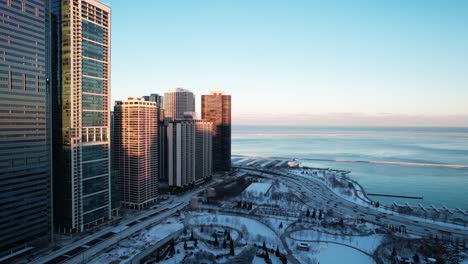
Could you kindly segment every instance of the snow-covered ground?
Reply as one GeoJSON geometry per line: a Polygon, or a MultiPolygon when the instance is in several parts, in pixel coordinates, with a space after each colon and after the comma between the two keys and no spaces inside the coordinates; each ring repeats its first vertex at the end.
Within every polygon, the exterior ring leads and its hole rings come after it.
{"type": "Polygon", "coordinates": [[[306,264],[313,263],[332,264],[337,263],[360,264],[375,264],[374,260],[369,256],[355,249],[346,246],[330,243],[322,242],[317,243],[309,243],[310,247],[310,251],[306,251],[294,250],[294,256],[300,261],[298,262],[306,264]]]}
{"type": "Polygon", "coordinates": [[[314,169],[310,170],[305,170],[309,173],[302,174],[302,170],[292,169],[287,169],[286,172],[292,174],[302,177],[310,178],[314,180],[318,180],[322,182],[332,191],[340,197],[363,206],[370,206],[370,201],[362,194],[363,190],[356,184],[350,180],[341,177],[335,173],[325,170],[314,169]],[[348,186],[354,186],[351,188],[348,186]]]}
{"type": "Polygon", "coordinates": [[[253,182],[255,183],[251,183],[244,191],[245,192],[251,193],[255,195],[263,195],[267,193],[270,189],[272,185],[270,184],[272,183],[260,182],[253,182]]]}
{"type": "MultiPolygon", "coordinates": [[[[252,262],[252,264],[266,264],[264,258],[257,256],[256,255],[252,262]]],[[[273,254],[270,254],[270,258],[272,262],[272,264],[281,264],[281,260],[273,254]]]]}
{"type": "Polygon", "coordinates": [[[156,225],[152,227],[148,230],[146,230],[134,236],[124,240],[120,242],[110,250],[97,256],[89,262],[93,264],[108,263],[112,261],[117,260],[121,263],[130,263],[131,259],[134,257],[146,248],[157,243],[157,242],[178,231],[183,229],[183,224],[175,220],[171,220],[170,223],[165,223],[156,225]]]}
{"type": "MultiPolygon", "coordinates": [[[[193,228],[193,229],[196,235],[201,238],[207,240],[214,240],[213,235],[216,231],[220,231],[218,230],[225,231],[223,230],[225,229],[213,227],[215,228],[204,227],[204,231],[202,232],[201,233],[201,228],[197,227],[193,228]]],[[[239,240],[239,233],[235,230],[230,230],[230,235],[231,237],[235,242],[238,238],[239,240]]]]}
{"type": "Polygon", "coordinates": [[[179,243],[175,245],[175,249],[176,253],[175,255],[165,260],[160,261],[159,264],[168,264],[181,263],[185,256],[185,252],[184,250],[183,243],[179,243]]]}
{"type": "Polygon", "coordinates": [[[228,215],[218,214],[220,215],[215,215],[197,214],[199,215],[194,215],[189,219],[189,224],[196,225],[209,225],[211,224],[219,226],[219,225],[233,228],[241,231],[244,236],[243,238],[247,241],[251,243],[257,243],[257,244],[265,242],[270,248],[276,248],[276,246],[281,245],[280,239],[278,237],[269,227],[262,223],[256,220],[240,216],[228,215]]]}
{"type": "Polygon", "coordinates": [[[280,219],[271,217],[263,221],[272,229],[278,233],[282,233],[293,221],[292,220],[282,219],[280,219]],[[280,224],[282,224],[282,228],[280,228],[280,224]]]}
{"type": "Polygon", "coordinates": [[[340,243],[355,247],[360,249],[370,254],[372,254],[379,245],[381,244],[383,237],[382,235],[356,236],[344,236],[334,235],[312,231],[313,230],[302,230],[291,233],[290,236],[294,240],[290,246],[291,247],[295,247],[299,242],[306,241],[323,241],[340,243]]]}

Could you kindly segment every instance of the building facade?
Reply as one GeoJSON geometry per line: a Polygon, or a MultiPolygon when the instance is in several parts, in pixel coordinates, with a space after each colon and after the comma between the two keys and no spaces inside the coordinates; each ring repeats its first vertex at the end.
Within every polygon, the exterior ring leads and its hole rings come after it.
{"type": "Polygon", "coordinates": [[[50,72],[50,1],[33,1],[1,0],[0,5],[0,159],[0,263],[13,255],[18,248],[27,249],[23,246],[40,246],[51,240],[52,228],[51,175],[50,121],[50,84],[48,80],[50,72]]]}
{"type": "Polygon", "coordinates": [[[207,180],[212,174],[212,137],[211,132],[213,123],[209,121],[201,120],[195,120],[195,180],[194,178],[195,184],[200,184],[207,180]]]}
{"type": "Polygon", "coordinates": [[[226,172],[231,170],[231,96],[220,92],[213,92],[208,95],[202,95],[202,104],[201,108],[202,114],[202,119],[213,122],[212,132],[213,140],[213,172],[226,172]]]}
{"type": "Polygon", "coordinates": [[[53,48],[53,89],[54,165],[54,219],[59,231],[74,232],[81,232],[92,225],[107,221],[111,215],[110,142],[110,36],[111,16],[109,7],[96,0],[54,0],[52,8],[53,48]]]}
{"type": "Polygon", "coordinates": [[[159,182],[167,182],[167,147],[166,145],[167,139],[166,135],[167,131],[167,122],[165,122],[164,101],[164,97],[158,94],[152,94],[148,96],[143,96],[144,100],[148,101],[155,102],[157,107],[156,118],[158,121],[158,176],[159,182]]]}
{"type": "Polygon", "coordinates": [[[195,112],[195,98],[194,94],[190,91],[185,89],[180,88],[176,88],[175,90],[165,93],[164,98],[164,105],[165,117],[170,120],[175,120],[184,119],[184,112],[195,112]]]}
{"type": "Polygon", "coordinates": [[[114,160],[113,164],[118,171],[119,177],[119,182],[120,202],[123,207],[138,209],[146,208],[157,200],[158,196],[158,121],[155,117],[157,114],[157,102],[146,101],[141,98],[130,98],[123,101],[116,101],[114,109],[114,143],[113,147],[114,155],[114,160]]]}
{"type": "Polygon", "coordinates": [[[168,185],[171,187],[186,187],[193,184],[195,179],[195,122],[192,120],[176,120],[168,123],[167,130],[167,150],[168,172],[167,170],[168,178],[168,185]]]}

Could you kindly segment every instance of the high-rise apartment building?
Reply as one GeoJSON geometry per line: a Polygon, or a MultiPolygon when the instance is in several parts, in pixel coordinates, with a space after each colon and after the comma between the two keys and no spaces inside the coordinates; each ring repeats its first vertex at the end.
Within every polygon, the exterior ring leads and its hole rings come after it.
{"type": "Polygon", "coordinates": [[[52,229],[51,186],[50,111],[50,88],[48,80],[50,72],[49,66],[50,46],[50,1],[30,1],[2,0],[0,4],[0,185],[0,263],[6,262],[9,258],[14,256],[18,249],[27,251],[30,247],[44,244],[51,239],[52,229]]]}
{"type": "Polygon", "coordinates": [[[209,121],[203,120],[194,120],[195,124],[195,180],[194,178],[195,184],[199,184],[203,182],[212,175],[212,137],[211,132],[213,123],[209,121]]]}
{"type": "Polygon", "coordinates": [[[96,0],[70,0],[64,1],[54,0],[52,8],[53,42],[53,74],[52,78],[54,102],[53,108],[54,132],[54,219],[59,231],[81,232],[91,225],[106,221],[110,218],[111,212],[110,163],[110,110],[109,106],[110,94],[110,28],[111,16],[109,7],[96,0]]]}
{"type": "Polygon", "coordinates": [[[113,142],[114,160],[113,164],[118,171],[120,188],[119,189],[121,206],[129,208],[142,209],[155,202],[158,196],[158,121],[155,117],[158,110],[157,103],[139,98],[132,98],[130,97],[126,100],[120,101],[116,101],[114,111],[114,138],[113,142]]]}
{"type": "Polygon", "coordinates": [[[184,112],[195,112],[195,98],[194,94],[190,91],[185,89],[180,88],[176,88],[175,90],[165,93],[164,98],[164,103],[165,117],[170,120],[184,119],[184,112]]]}
{"type": "Polygon", "coordinates": [[[110,180],[111,192],[111,207],[112,215],[118,215],[120,208],[120,199],[119,172],[116,168],[115,164],[114,151],[115,142],[114,141],[115,136],[114,121],[114,113],[112,110],[110,113],[110,144],[111,148],[110,157],[110,165],[111,171],[110,169],[111,177],[110,175],[111,181],[110,180]]]}
{"type": "Polygon", "coordinates": [[[158,177],[160,183],[162,181],[167,182],[167,147],[166,145],[167,139],[166,135],[167,131],[167,122],[165,122],[164,101],[163,96],[156,94],[152,94],[148,96],[143,96],[144,100],[154,102],[156,103],[157,109],[156,115],[155,117],[158,121],[158,177]]]}
{"type": "Polygon", "coordinates": [[[202,95],[202,104],[201,109],[202,115],[202,119],[213,122],[212,132],[213,140],[213,172],[225,172],[230,171],[231,167],[231,95],[225,95],[221,92],[212,92],[208,95],[202,95]]]}
{"type": "Polygon", "coordinates": [[[167,149],[168,157],[167,155],[168,165],[168,185],[171,187],[186,187],[194,183],[195,177],[195,124],[194,120],[176,120],[168,123],[167,130],[167,149]]]}

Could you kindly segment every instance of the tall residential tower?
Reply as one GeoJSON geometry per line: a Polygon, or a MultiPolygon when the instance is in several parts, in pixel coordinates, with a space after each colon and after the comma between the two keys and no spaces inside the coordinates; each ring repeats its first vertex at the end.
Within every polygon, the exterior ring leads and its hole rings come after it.
{"type": "Polygon", "coordinates": [[[212,176],[212,137],[211,132],[213,123],[209,121],[203,120],[194,120],[195,124],[195,184],[199,184],[202,183],[212,176]]]}
{"type": "Polygon", "coordinates": [[[158,192],[158,121],[155,117],[158,111],[156,102],[146,101],[141,98],[130,98],[126,100],[115,102],[114,115],[114,143],[113,148],[114,156],[114,160],[113,164],[118,171],[120,188],[119,189],[120,195],[119,199],[123,207],[139,209],[145,208],[153,203],[157,200],[158,192]]]}
{"type": "Polygon", "coordinates": [[[51,239],[51,228],[52,224],[51,213],[51,186],[50,111],[50,88],[48,80],[50,72],[49,67],[50,30],[49,1],[33,1],[1,0],[0,5],[0,187],[0,263],[4,262],[17,248],[25,249],[32,245],[44,244],[51,239]]]}
{"type": "Polygon", "coordinates": [[[168,123],[167,130],[167,154],[168,168],[167,172],[168,174],[168,185],[171,187],[187,187],[193,184],[195,180],[195,124],[193,120],[176,120],[168,123]]]}
{"type": "Polygon", "coordinates": [[[54,214],[55,223],[60,231],[79,232],[83,231],[92,225],[108,220],[111,214],[110,161],[110,110],[109,106],[110,94],[110,8],[96,0],[54,0],[53,7],[53,78],[52,76],[54,103],[53,107],[54,123],[54,214]]]}
{"type": "Polygon", "coordinates": [[[167,144],[166,146],[167,138],[166,136],[167,122],[165,122],[164,104],[163,106],[164,99],[162,95],[156,94],[152,94],[148,96],[143,96],[144,100],[157,103],[156,104],[157,109],[155,118],[157,119],[158,125],[158,179],[160,183],[162,181],[167,182],[167,144]]]}
{"type": "Polygon", "coordinates": [[[190,91],[185,89],[180,88],[176,88],[175,90],[165,93],[164,98],[164,103],[165,117],[170,120],[177,120],[184,119],[184,112],[195,112],[195,98],[194,94],[190,91]]]}
{"type": "Polygon", "coordinates": [[[202,95],[202,104],[201,109],[202,115],[202,119],[213,122],[212,132],[213,140],[213,172],[225,172],[230,171],[231,167],[231,95],[225,95],[221,92],[212,92],[208,95],[202,95]]]}

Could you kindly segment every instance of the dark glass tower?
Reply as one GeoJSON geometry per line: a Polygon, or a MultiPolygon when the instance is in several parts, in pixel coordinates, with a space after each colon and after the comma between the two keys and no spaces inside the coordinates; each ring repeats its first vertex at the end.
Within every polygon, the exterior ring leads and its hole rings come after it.
{"type": "Polygon", "coordinates": [[[225,95],[220,92],[213,92],[208,95],[202,95],[202,104],[201,108],[202,114],[202,119],[213,122],[212,133],[213,139],[212,144],[213,172],[226,172],[231,170],[231,95],[225,95]]]}
{"type": "Polygon", "coordinates": [[[49,27],[50,23],[49,10],[49,1],[34,1],[0,0],[0,7],[0,264],[18,249],[24,249],[24,246],[36,246],[47,243],[51,238],[51,166],[49,100],[49,27]]]}
{"type": "Polygon", "coordinates": [[[93,225],[108,221],[111,215],[110,139],[110,25],[110,8],[96,0],[70,0],[64,1],[54,0],[52,8],[53,42],[53,73],[52,80],[54,89],[53,93],[54,181],[54,221],[59,231],[74,232],[81,232],[93,225]]]}

